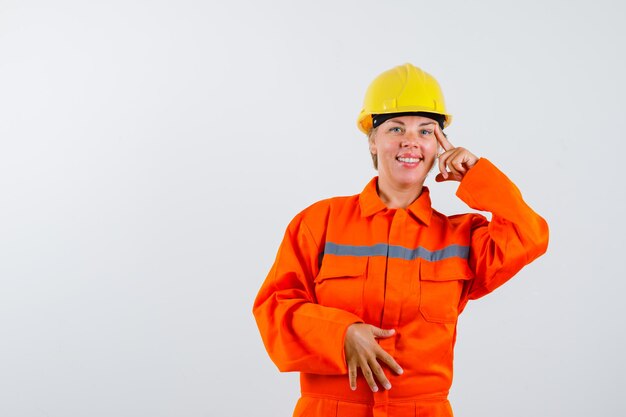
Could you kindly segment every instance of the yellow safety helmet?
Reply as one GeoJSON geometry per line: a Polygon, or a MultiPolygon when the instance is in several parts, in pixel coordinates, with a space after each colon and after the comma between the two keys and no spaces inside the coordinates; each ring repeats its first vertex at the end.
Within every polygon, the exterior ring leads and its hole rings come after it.
{"type": "Polygon", "coordinates": [[[370,85],[367,90],[362,108],[357,121],[358,128],[367,135],[373,126],[372,115],[385,114],[419,112],[435,113],[445,117],[444,128],[451,123],[452,116],[446,110],[443,94],[437,81],[429,74],[411,64],[407,63],[384,72],[377,77],[370,85]]]}

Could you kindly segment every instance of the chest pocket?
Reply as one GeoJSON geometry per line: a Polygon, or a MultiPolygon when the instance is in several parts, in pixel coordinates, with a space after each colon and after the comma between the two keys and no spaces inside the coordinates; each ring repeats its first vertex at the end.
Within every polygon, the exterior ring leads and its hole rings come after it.
{"type": "Polygon", "coordinates": [[[364,257],[340,256],[326,255],[323,260],[318,276],[314,280],[316,297],[319,304],[331,307],[339,308],[361,316],[363,309],[363,296],[367,270],[368,258],[364,257]]]}
{"type": "Polygon", "coordinates": [[[426,321],[437,323],[455,323],[458,317],[460,301],[464,285],[474,276],[464,260],[459,260],[459,262],[447,263],[439,265],[435,262],[421,262],[420,267],[420,312],[426,321]]]}

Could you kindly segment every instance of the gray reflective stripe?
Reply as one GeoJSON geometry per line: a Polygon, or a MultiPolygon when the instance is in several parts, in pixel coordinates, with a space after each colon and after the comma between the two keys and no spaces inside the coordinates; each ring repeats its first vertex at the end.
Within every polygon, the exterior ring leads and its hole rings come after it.
{"type": "Polygon", "coordinates": [[[438,261],[453,257],[457,257],[467,259],[469,254],[469,247],[460,245],[453,244],[436,251],[430,251],[422,247],[411,249],[402,246],[382,244],[377,244],[370,246],[366,246],[344,245],[327,242],[325,245],[324,254],[330,254],[340,256],[358,256],[362,257],[369,256],[385,256],[389,258],[408,260],[413,260],[420,258],[429,261],[438,261]]]}
{"type": "Polygon", "coordinates": [[[324,251],[325,254],[331,254],[341,256],[359,256],[363,257],[372,256],[387,256],[389,246],[386,244],[378,244],[370,246],[363,246],[343,245],[327,242],[324,251]]]}

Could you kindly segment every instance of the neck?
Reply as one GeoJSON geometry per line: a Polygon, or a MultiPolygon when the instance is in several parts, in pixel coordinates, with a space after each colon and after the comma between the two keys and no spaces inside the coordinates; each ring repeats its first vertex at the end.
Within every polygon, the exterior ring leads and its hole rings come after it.
{"type": "Polygon", "coordinates": [[[385,205],[389,208],[400,208],[405,209],[419,197],[423,188],[423,183],[413,185],[405,187],[392,184],[382,178],[378,178],[377,188],[378,194],[385,205]]]}

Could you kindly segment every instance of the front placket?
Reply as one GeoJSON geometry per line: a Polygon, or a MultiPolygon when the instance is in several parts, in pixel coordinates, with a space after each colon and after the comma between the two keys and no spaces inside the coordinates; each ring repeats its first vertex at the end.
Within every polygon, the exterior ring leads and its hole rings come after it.
{"type": "MultiPolygon", "coordinates": [[[[405,247],[406,235],[406,224],[408,217],[406,210],[398,209],[394,213],[389,230],[386,274],[385,275],[384,301],[381,324],[382,329],[395,329],[398,333],[403,300],[408,293],[410,287],[407,282],[407,260],[397,255],[403,251],[398,249],[405,247]]],[[[389,392],[381,387],[380,391],[374,394],[375,405],[373,411],[373,417],[388,417],[389,392]]],[[[380,346],[393,357],[396,357],[396,336],[378,339],[380,346]]],[[[388,378],[392,372],[389,368],[384,366],[388,378]]]]}

